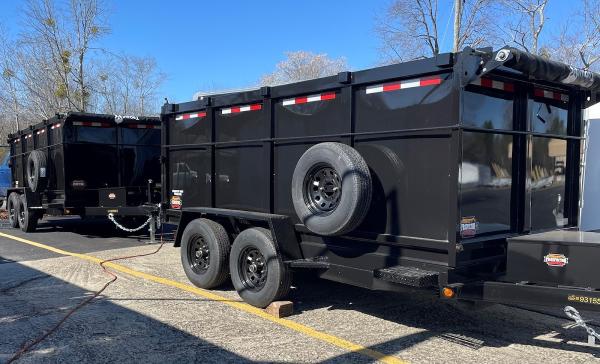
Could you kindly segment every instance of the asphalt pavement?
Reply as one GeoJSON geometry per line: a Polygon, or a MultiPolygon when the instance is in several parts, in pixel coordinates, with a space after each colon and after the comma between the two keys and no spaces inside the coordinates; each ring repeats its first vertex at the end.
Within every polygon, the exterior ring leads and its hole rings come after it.
{"type": "MultiPolygon", "coordinates": [[[[499,305],[476,307],[460,305],[417,294],[376,292],[321,280],[307,274],[296,275],[290,298],[295,304],[295,314],[285,319],[272,319],[242,302],[230,285],[209,293],[191,286],[181,268],[178,249],[168,243],[156,254],[118,261],[109,269],[118,275],[117,281],[106,289],[101,296],[77,311],[56,331],[17,361],[22,363],[139,362],[299,362],[364,363],[373,361],[428,363],[540,363],[587,363],[600,360],[600,348],[583,345],[586,337],[581,328],[573,329],[559,310],[549,311],[552,315],[499,305]]],[[[119,235],[111,225],[103,222],[85,224],[73,219],[56,219],[42,224],[38,232],[29,234],[13,229],[0,230],[5,235],[0,237],[0,361],[7,361],[24,345],[44,333],[74,307],[110,280],[95,260],[154,252],[158,246],[146,244],[148,237],[119,235]]],[[[600,315],[587,314],[589,318],[600,320],[600,315]]]]}

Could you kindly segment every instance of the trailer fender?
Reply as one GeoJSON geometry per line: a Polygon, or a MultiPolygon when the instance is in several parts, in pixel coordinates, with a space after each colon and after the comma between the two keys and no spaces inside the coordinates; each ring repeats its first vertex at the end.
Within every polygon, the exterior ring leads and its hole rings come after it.
{"type": "Polygon", "coordinates": [[[230,235],[237,235],[241,230],[252,227],[263,227],[269,229],[277,246],[278,251],[284,260],[292,260],[303,259],[298,238],[292,222],[288,216],[255,212],[213,208],[185,208],[181,210],[181,217],[175,234],[174,247],[181,247],[181,239],[186,226],[191,221],[198,218],[205,218],[222,223],[228,231],[230,235]]]}

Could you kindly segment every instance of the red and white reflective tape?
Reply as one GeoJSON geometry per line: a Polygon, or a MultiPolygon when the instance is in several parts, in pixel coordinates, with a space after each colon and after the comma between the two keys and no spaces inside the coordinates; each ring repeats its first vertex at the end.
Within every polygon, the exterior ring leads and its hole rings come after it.
{"type": "Polygon", "coordinates": [[[435,76],[431,77],[421,78],[405,80],[398,82],[384,84],[378,85],[370,86],[366,88],[366,94],[378,93],[410,88],[421,87],[441,84],[442,80],[441,76],[435,76]]]}
{"type": "Polygon", "coordinates": [[[161,126],[159,125],[147,124],[125,124],[124,126],[129,128],[140,129],[161,129],[161,126]]]}
{"type": "Polygon", "coordinates": [[[321,101],[332,100],[336,98],[336,92],[330,92],[326,93],[293,98],[283,100],[282,103],[283,106],[302,104],[312,102],[321,101]]]}
{"type": "Polygon", "coordinates": [[[565,102],[569,101],[569,96],[566,94],[561,93],[538,88],[534,88],[534,96],[539,97],[551,99],[559,101],[563,101],[565,102]]]}
{"type": "Polygon", "coordinates": [[[45,129],[42,129],[38,131],[37,130],[36,135],[39,135],[45,133],[45,129]]]}
{"type": "Polygon", "coordinates": [[[74,120],[73,125],[78,126],[100,127],[111,127],[111,124],[107,123],[99,122],[83,122],[75,121],[74,120]]]}
{"type": "Polygon", "coordinates": [[[512,83],[494,80],[489,78],[481,77],[471,82],[471,84],[482,87],[495,89],[508,92],[514,92],[514,84],[512,83]]]}
{"type": "Polygon", "coordinates": [[[61,126],[61,124],[59,123],[57,123],[53,125],[52,124],[51,129],[60,128],[61,126]]]}
{"type": "Polygon", "coordinates": [[[223,115],[237,113],[249,111],[261,110],[262,108],[262,104],[253,104],[251,105],[239,106],[228,108],[221,109],[221,114],[223,115]]]}
{"type": "Polygon", "coordinates": [[[186,120],[194,118],[201,118],[206,117],[206,112],[198,112],[194,113],[177,115],[175,119],[176,120],[186,120]]]}
{"type": "Polygon", "coordinates": [[[26,135],[25,138],[26,139],[34,137],[33,136],[33,134],[28,134],[30,135],[26,135]]]}

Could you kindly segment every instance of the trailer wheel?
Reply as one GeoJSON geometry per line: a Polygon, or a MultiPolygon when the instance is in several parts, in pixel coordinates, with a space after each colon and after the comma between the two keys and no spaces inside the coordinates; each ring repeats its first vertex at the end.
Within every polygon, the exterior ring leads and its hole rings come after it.
{"type": "Polygon", "coordinates": [[[26,169],[27,179],[28,185],[33,192],[44,189],[46,185],[47,179],[47,158],[46,153],[40,150],[33,150],[29,155],[27,161],[26,169]]]}
{"type": "Polygon", "coordinates": [[[360,225],[367,213],[371,202],[372,188],[372,181],[367,163],[355,149],[347,145],[339,143],[328,142],[315,145],[306,151],[297,163],[292,180],[292,197],[295,210],[299,218],[308,229],[320,235],[340,235],[350,232],[360,225]]]}
{"type": "Polygon", "coordinates": [[[229,238],[227,233],[223,226],[211,220],[203,218],[199,218],[192,221],[187,225],[182,235],[180,252],[183,268],[189,280],[198,287],[208,289],[216,287],[222,284],[227,280],[229,272],[228,259],[231,246],[229,238]]]}
{"type": "Polygon", "coordinates": [[[291,286],[291,273],[289,269],[284,263],[278,253],[270,231],[263,228],[250,228],[241,232],[234,241],[230,256],[230,262],[231,280],[237,292],[244,301],[256,307],[263,308],[267,306],[272,302],[286,296],[291,286]]]}
{"type": "Polygon", "coordinates": [[[11,228],[19,228],[19,209],[20,201],[19,194],[15,192],[11,192],[7,200],[7,206],[8,218],[11,228]]]}
{"type": "Polygon", "coordinates": [[[36,230],[38,221],[38,214],[34,211],[29,210],[27,203],[26,195],[22,194],[20,197],[20,202],[18,212],[18,219],[19,225],[21,230],[25,232],[32,232],[36,230]]]}

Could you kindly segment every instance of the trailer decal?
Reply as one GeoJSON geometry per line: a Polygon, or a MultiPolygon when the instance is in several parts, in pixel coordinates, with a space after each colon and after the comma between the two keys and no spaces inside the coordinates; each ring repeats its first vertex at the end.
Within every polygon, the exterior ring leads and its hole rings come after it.
{"type": "Polygon", "coordinates": [[[398,82],[384,84],[378,85],[370,86],[366,88],[366,94],[378,93],[410,88],[421,87],[441,84],[442,80],[440,76],[429,77],[405,80],[398,82]]]}
{"type": "Polygon", "coordinates": [[[538,88],[534,88],[534,96],[539,97],[551,99],[559,101],[568,102],[569,98],[569,95],[560,93],[538,88]]]}
{"type": "Polygon", "coordinates": [[[78,126],[97,127],[111,127],[111,124],[107,123],[99,122],[82,122],[74,121],[73,124],[74,126],[78,126]]]}
{"type": "Polygon", "coordinates": [[[336,98],[336,92],[330,92],[326,93],[312,95],[282,100],[282,105],[284,106],[302,104],[313,102],[320,101],[332,100],[336,98]]]}
{"type": "Polygon", "coordinates": [[[186,120],[194,118],[202,118],[207,116],[206,112],[198,112],[194,113],[177,115],[175,119],[175,120],[179,121],[180,120],[186,120]]]}
{"type": "Polygon", "coordinates": [[[563,267],[567,265],[568,263],[568,259],[565,255],[561,254],[551,254],[553,253],[545,255],[543,259],[543,260],[548,266],[555,267],[563,267]]]}
{"type": "Polygon", "coordinates": [[[251,104],[253,105],[238,106],[227,108],[221,109],[221,114],[223,115],[242,112],[260,110],[262,109],[262,104],[251,104]]]}
{"type": "Polygon", "coordinates": [[[490,78],[481,77],[470,83],[473,85],[482,87],[489,88],[510,92],[514,92],[514,84],[512,83],[499,81],[490,79],[490,78]]]}

